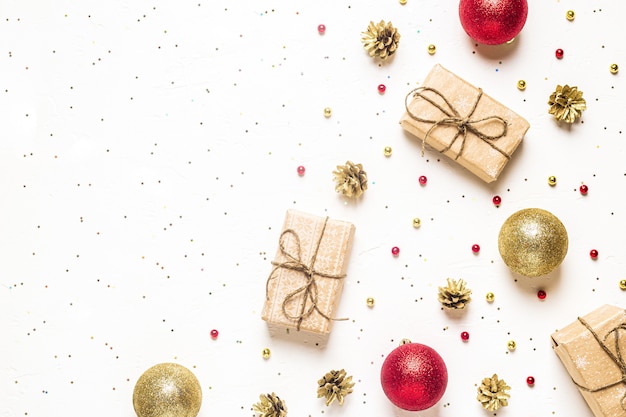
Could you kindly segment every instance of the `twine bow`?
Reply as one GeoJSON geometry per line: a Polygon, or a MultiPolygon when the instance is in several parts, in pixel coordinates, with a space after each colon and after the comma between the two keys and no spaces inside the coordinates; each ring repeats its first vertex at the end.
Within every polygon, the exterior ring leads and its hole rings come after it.
{"type": "Polygon", "coordinates": [[[454,158],[456,160],[463,152],[468,132],[473,134],[508,159],[510,159],[510,155],[494,145],[493,141],[495,141],[507,135],[508,122],[502,117],[495,115],[473,120],[471,118],[483,94],[482,89],[478,89],[478,95],[470,112],[464,117],[456,110],[445,96],[439,91],[433,88],[427,87],[419,87],[409,92],[405,99],[405,106],[407,114],[413,119],[419,122],[431,124],[422,141],[422,157],[424,154],[424,150],[427,139],[433,130],[440,126],[453,126],[457,128],[456,134],[447,146],[439,152],[444,153],[451,149],[459,137],[462,137],[460,149],[454,158]],[[422,98],[442,112],[445,115],[439,120],[430,120],[421,118],[416,115],[410,110],[408,101],[411,96],[414,98],[422,98]],[[496,135],[488,135],[480,130],[477,125],[483,122],[493,122],[501,122],[502,129],[500,133],[496,135]],[[422,91],[429,91],[440,97],[448,108],[444,107],[431,98],[423,94],[422,91]]]}
{"type": "MultiPolygon", "coordinates": [[[[621,323],[609,331],[605,336],[603,341],[599,336],[584,319],[579,317],[578,319],[587,329],[593,336],[602,349],[607,354],[620,370],[622,376],[619,380],[602,386],[590,389],[574,381],[574,384],[583,390],[588,392],[593,393],[615,386],[621,383],[626,383],[626,363],[623,357],[619,343],[619,330],[626,330],[626,323],[621,323]],[[613,332],[614,336],[615,354],[606,346],[604,342],[613,332]]],[[[626,412],[626,391],[620,401],[621,408],[626,412]]]]}
{"type": "Polygon", "coordinates": [[[345,277],[345,274],[338,275],[321,272],[316,270],[314,266],[328,220],[328,217],[326,217],[319,237],[317,241],[310,261],[306,263],[302,261],[302,253],[300,239],[297,233],[292,229],[285,229],[281,234],[279,240],[279,247],[282,254],[287,260],[280,262],[271,262],[274,266],[270,274],[266,283],[266,296],[269,300],[268,292],[270,280],[274,278],[274,273],[281,268],[285,268],[303,273],[306,280],[305,284],[286,295],[282,303],[282,309],[283,313],[287,318],[297,321],[296,329],[299,330],[303,320],[315,311],[327,320],[347,320],[345,319],[335,319],[330,317],[324,313],[317,307],[318,291],[318,285],[315,276],[333,279],[341,279],[345,277]],[[294,315],[287,312],[287,305],[301,295],[302,294],[302,302],[298,313],[294,315]],[[294,238],[296,253],[294,254],[290,253],[285,247],[285,236],[290,235],[294,238]]]}

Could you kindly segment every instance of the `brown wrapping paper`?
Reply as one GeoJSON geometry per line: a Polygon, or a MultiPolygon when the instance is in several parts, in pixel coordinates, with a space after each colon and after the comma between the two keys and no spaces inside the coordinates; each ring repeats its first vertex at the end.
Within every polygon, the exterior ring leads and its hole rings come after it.
{"type": "Polygon", "coordinates": [[[610,354],[605,351],[602,346],[595,338],[592,332],[579,319],[551,335],[553,348],[596,417],[626,417],[626,382],[622,381],[622,370],[620,370],[618,348],[626,359],[626,329],[618,327],[626,325],[626,313],[624,309],[609,305],[604,305],[582,318],[596,334],[610,354]]]}
{"type": "Polygon", "coordinates": [[[287,210],[283,230],[279,240],[279,246],[266,287],[266,299],[262,312],[262,317],[269,325],[326,335],[330,333],[342,291],[355,230],[354,224],[346,222],[317,216],[294,210],[287,210]],[[312,274],[307,274],[306,270],[313,270],[312,274]]]}
{"type": "Polygon", "coordinates": [[[446,104],[443,98],[434,92],[424,90],[423,94],[444,108],[448,114],[443,112],[425,99],[408,96],[406,106],[407,110],[400,120],[402,128],[421,139],[426,144],[454,160],[488,183],[496,180],[520,143],[530,126],[526,120],[488,95],[472,85],[439,65],[435,65],[421,85],[436,90],[448,101],[452,108],[446,104]],[[503,121],[506,121],[506,133],[498,139],[482,139],[474,133],[473,129],[487,136],[500,136],[503,130],[503,121]],[[411,115],[430,121],[426,122],[415,120],[411,115]],[[475,111],[470,114],[475,104],[475,111]],[[461,133],[465,128],[467,133],[461,133]]]}

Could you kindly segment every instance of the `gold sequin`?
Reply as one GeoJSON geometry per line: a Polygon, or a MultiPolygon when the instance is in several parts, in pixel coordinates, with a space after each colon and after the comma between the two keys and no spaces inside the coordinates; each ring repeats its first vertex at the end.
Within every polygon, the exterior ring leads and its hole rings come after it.
{"type": "Polygon", "coordinates": [[[488,292],[485,297],[486,301],[490,303],[494,301],[495,300],[495,296],[493,292],[488,292]]]}
{"type": "Polygon", "coordinates": [[[575,18],[575,12],[572,10],[568,10],[566,13],[566,19],[569,21],[573,21],[575,18]]]}
{"type": "Polygon", "coordinates": [[[421,222],[420,218],[417,218],[417,217],[413,219],[412,222],[414,228],[419,228],[421,226],[421,222]]]}
{"type": "Polygon", "coordinates": [[[383,151],[384,155],[384,156],[388,157],[392,155],[392,148],[390,146],[386,146],[383,151]]]}
{"type": "Polygon", "coordinates": [[[375,303],[375,301],[373,297],[369,297],[366,299],[366,303],[368,307],[373,307],[375,303]]]}
{"type": "Polygon", "coordinates": [[[552,176],[548,177],[548,184],[551,186],[555,186],[557,183],[557,178],[555,176],[552,176]]]}
{"type": "Polygon", "coordinates": [[[331,117],[332,113],[332,109],[329,107],[325,107],[323,111],[324,117],[328,118],[331,117]]]}
{"type": "Polygon", "coordinates": [[[620,289],[625,290],[626,290],[626,279],[623,279],[619,281],[619,285],[620,289]]]}
{"type": "Polygon", "coordinates": [[[517,88],[521,91],[525,90],[526,86],[526,81],[524,80],[518,80],[517,84],[517,88]]]}
{"type": "Polygon", "coordinates": [[[509,340],[507,343],[507,348],[511,351],[515,350],[516,348],[516,342],[513,340],[509,340]]]}
{"type": "Polygon", "coordinates": [[[619,68],[617,64],[614,63],[610,65],[610,72],[613,74],[617,74],[619,70],[619,68]]]}
{"type": "Polygon", "coordinates": [[[268,359],[270,357],[271,353],[270,349],[268,348],[264,348],[262,351],[262,356],[264,359],[268,359]]]}
{"type": "Polygon", "coordinates": [[[433,44],[429,44],[427,50],[430,55],[431,55],[435,54],[436,50],[436,46],[433,44]]]}

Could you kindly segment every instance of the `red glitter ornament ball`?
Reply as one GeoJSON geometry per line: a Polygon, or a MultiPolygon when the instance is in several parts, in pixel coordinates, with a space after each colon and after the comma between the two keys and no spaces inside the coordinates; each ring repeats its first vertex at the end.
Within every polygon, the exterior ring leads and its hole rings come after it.
{"type": "Polygon", "coordinates": [[[459,4],[459,15],[461,23],[465,31],[471,38],[480,43],[490,45],[496,45],[505,43],[514,39],[523,28],[527,18],[528,12],[528,5],[527,0],[461,0],[459,4]]]}
{"type": "Polygon", "coordinates": [[[448,379],[447,367],[439,354],[433,349],[428,346],[417,343],[408,343],[399,346],[388,355],[381,368],[381,383],[384,393],[393,404],[402,409],[410,411],[418,411],[430,408],[440,400],[446,390],[448,379]]]}

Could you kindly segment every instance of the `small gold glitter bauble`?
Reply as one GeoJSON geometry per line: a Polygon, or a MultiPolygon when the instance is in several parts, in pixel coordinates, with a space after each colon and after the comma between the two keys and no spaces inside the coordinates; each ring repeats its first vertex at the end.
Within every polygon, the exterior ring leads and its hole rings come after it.
{"type": "Polygon", "coordinates": [[[411,342],[411,340],[407,338],[404,338],[400,341],[400,345],[410,344],[411,342]]]}
{"type": "Polygon", "coordinates": [[[271,353],[270,349],[268,348],[264,348],[262,351],[262,356],[264,359],[268,359],[270,357],[271,353]]]}
{"type": "Polygon", "coordinates": [[[507,348],[511,351],[515,350],[516,348],[516,342],[513,340],[511,340],[507,342],[507,348]]]}
{"type": "Polygon", "coordinates": [[[390,146],[386,146],[383,151],[384,155],[384,156],[388,157],[392,155],[392,148],[390,146]]]}
{"type": "Polygon", "coordinates": [[[557,178],[555,176],[552,176],[548,177],[548,184],[551,186],[555,186],[557,183],[557,178]]]}
{"type": "Polygon", "coordinates": [[[133,394],[133,406],[138,417],[196,417],[201,407],[202,397],[201,386],[193,373],[183,366],[173,363],[161,363],[150,368],[141,375],[135,386],[133,394]]]}
{"type": "Polygon", "coordinates": [[[525,80],[518,80],[517,84],[517,88],[521,91],[525,90],[526,86],[526,84],[525,80]]]}
{"type": "Polygon", "coordinates": [[[369,297],[366,299],[366,303],[368,307],[373,307],[375,303],[375,301],[373,297],[369,297]]]}
{"type": "Polygon", "coordinates": [[[419,228],[421,226],[421,222],[420,218],[417,218],[417,217],[413,219],[412,222],[414,228],[419,228]]]}
{"type": "Polygon", "coordinates": [[[566,13],[566,19],[570,21],[573,21],[575,18],[575,12],[572,10],[568,10],[566,13]]]}
{"type": "Polygon", "coordinates": [[[488,292],[485,297],[486,301],[491,303],[492,302],[495,300],[495,296],[493,292],[488,292]]]}
{"type": "Polygon", "coordinates": [[[431,55],[435,54],[436,50],[436,46],[433,44],[429,44],[427,50],[430,55],[431,55]]]}
{"type": "Polygon", "coordinates": [[[610,72],[613,74],[617,74],[619,70],[619,69],[618,65],[614,63],[610,65],[610,72]]]}
{"type": "Polygon", "coordinates": [[[326,107],[325,109],[324,107],[323,113],[324,117],[328,118],[331,117],[332,113],[332,109],[330,107],[326,107]]]}
{"type": "Polygon", "coordinates": [[[565,257],[568,247],[568,235],[564,226],[558,218],[546,210],[535,208],[527,208],[519,211],[510,216],[503,224],[499,233],[498,242],[499,252],[504,262],[512,271],[527,277],[538,277],[549,273],[559,266],[565,257]]]}
{"type": "Polygon", "coordinates": [[[626,290],[626,280],[624,279],[619,281],[619,285],[620,289],[625,290],[626,290]]]}

